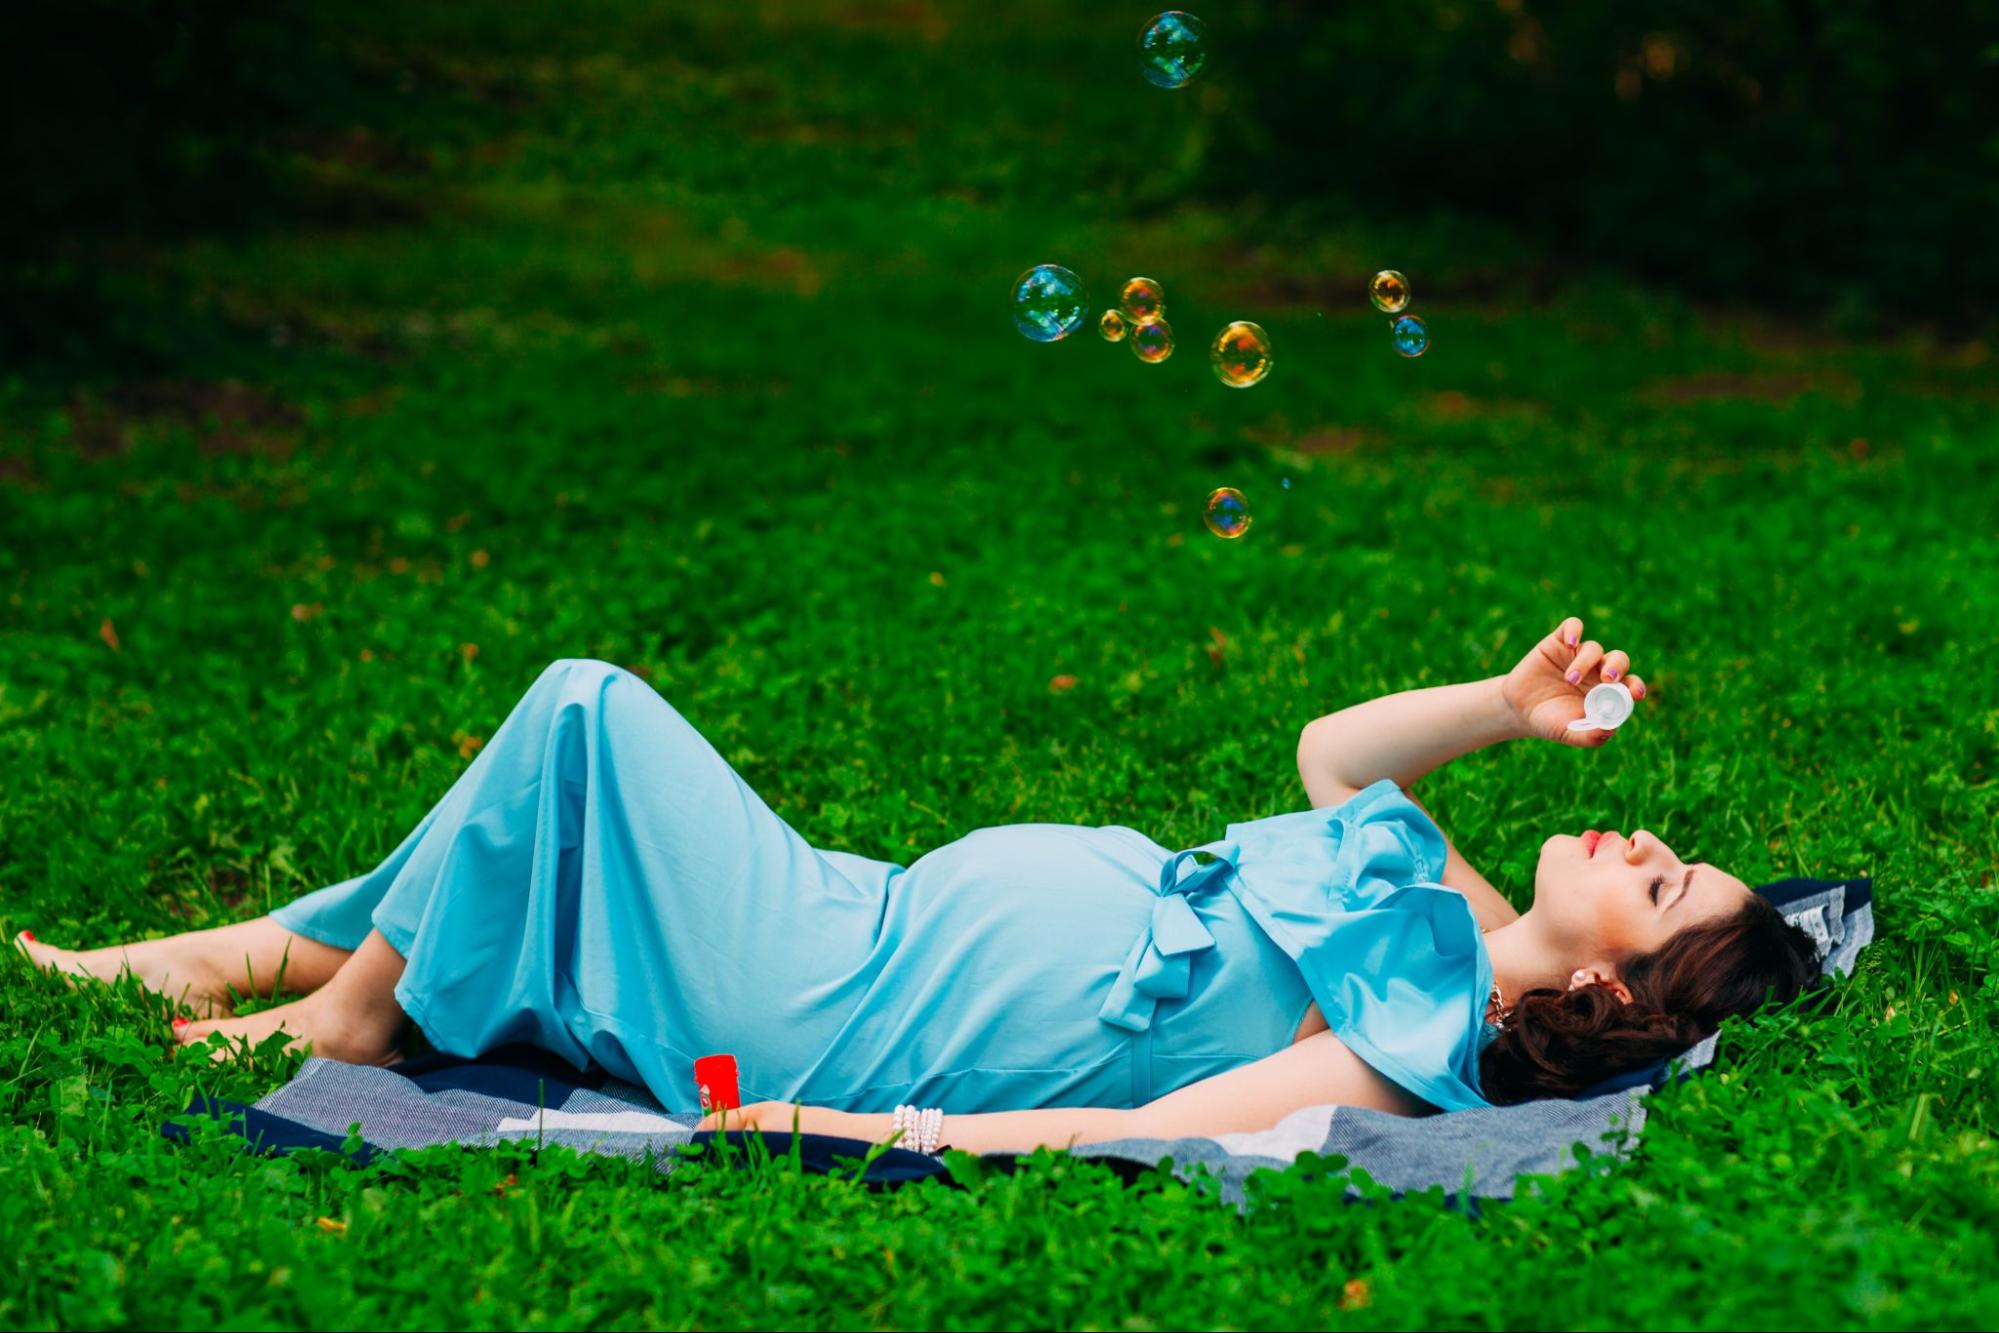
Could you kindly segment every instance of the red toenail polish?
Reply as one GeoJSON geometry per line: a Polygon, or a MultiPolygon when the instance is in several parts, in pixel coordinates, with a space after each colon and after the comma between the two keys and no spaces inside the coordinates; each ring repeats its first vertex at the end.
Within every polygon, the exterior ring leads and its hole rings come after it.
{"type": "Polygon", "coordinates": [[[176,1018],[172,1020],[172,1026],[177,1030],[182,1029],[189,1025],[190,1020],[183,1018],[176,1018]]]}
{"type": "Polygon", "coordinates": [[[30,942],[35,942],[36,938],[32,932],[33,931],[23,931],[22,934],[24,939],[30,942]]]}

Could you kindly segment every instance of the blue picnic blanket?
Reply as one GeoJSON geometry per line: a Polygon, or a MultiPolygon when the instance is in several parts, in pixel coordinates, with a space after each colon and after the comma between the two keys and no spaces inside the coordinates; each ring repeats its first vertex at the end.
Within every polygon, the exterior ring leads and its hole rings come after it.
{"type": "MultiPolygon", "coordinates": [[[[251,1105],[198,1098],[188,1115],[218,1118],[268,1152],[312,1147],[341,1151],[358,1129],[358,1159],[394,1149],[452,1143],[478,1147],[518,1140],[653,1160],[666,1172],[685,1159],[679,1148],[724,1137],[695,1130],[693,1117],[668,1112],[645,1089],[527,1047],[508,1047],[470,1061],[431,1054],[385,1069],[309,1058],[294,1079],[251,1105]]],[[[1510,1198],[1519,1176],[1553,1174],[1573,1164],[1578,1146],[1598,1155],[1628,1152],[1643,1131],[1646,1093],[1712,1062],[1716,1043],[1711,1037],[1679,1057],[1608,1081],[1580,1096],[1410,1118],[1350,1107],[1322,1106],[1301,1109],[1266,1131],[1201,1138],[1129,1139],[1078,1146],[1070,1151],[1132,1174],[1168,1161],[1183,1179],[1205,1169],[1237,1203],[1252,1171],[1288,1167],[1304,1152],[1341,1157],[1399,1194],[1438,1186],[1476,1198],[1510,1198]]],[[[1874,931],[1870,881],[1786,880],[1761,890],[1819,945],[1824,974],[1849,973],[1874,931]]],[[[939,1174],[940,1160],[892,1148],[868,1165],[865,1180],[888,1186],[939,1174]]],[[[796,1149],[808,1169],[833,1170],[866,1156],[871,1145],[828,1136],[802,1135],[796,1149]]],[[[791,1151],[790,1135],[765,1136],[774,1155],[791,1151]]],[[[180,1119],[163,1126],[164,1134],[185,1141],[191,1130],[180,1119]]],[[[988,1159],[1004,1170],[1018,1160],[1008,1153],[988,1159]]]]}

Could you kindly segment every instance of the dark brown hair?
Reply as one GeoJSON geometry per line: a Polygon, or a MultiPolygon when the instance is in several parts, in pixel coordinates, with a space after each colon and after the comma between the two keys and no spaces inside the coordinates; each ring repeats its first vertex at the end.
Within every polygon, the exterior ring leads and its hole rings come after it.
{"type": "Polygon", "coordinates": [[[1685,928],[1656,951],[1633,959],[1620,972],[1633,999],[1626,1004],[1607,986],[1532,990],[1521,996],[1480,1058],[1480,1081],[1486,1097],[1497,1105],[1544,1097],[1570,1097],[1606,1079],[1681,1053],[1715,1031],[1727,1016],[1752,1013],[1768,996],[1780,1003],[1792,999],[1818,976],[1816,951],[1810,937],[1759,895],[1730,917],[1685,928]]]}

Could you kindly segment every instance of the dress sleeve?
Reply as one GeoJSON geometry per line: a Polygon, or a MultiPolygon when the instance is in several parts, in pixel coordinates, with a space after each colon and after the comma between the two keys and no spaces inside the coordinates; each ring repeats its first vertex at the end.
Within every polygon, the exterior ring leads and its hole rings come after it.
{"type": "Polygon", "coordinates": [[[1333,1033],[1368,1065],[1425,1102],[1446,1112],[1490,1105],[1478,1083],[1478,1058],[1485,1044],[1485,1001],[1491,989],[1491,971],[1466,899],[1449,889],[1417,884],[1389,895],[1376,905],[1339,916],[1306,968],[1307,981],[1333,1033]]]}
{"type": "Polygon", "coordinates": [[[1448,855],[1448,844],[1435,822],[1392,780],[1381,778],[1324,813],[1340,841],[1335,857],[1336,873],[1334,887],[1350,910],[1371,905],[1386,895],[1413,883],[1440,883],[1448,855]]]}
{"type": "Polygon", "coordinates": [[[1233,889],[1257,924],[1296,964],[1334,1034],[1370,1066],[1428,1104],[1447,1111],[1489,1105],[1477,1086],[1477,1062],[1485,1038],[1485,1003],[1492,984],[1489,960],[1467,898],[1440,883],[1448,846],[1438,826],[1392,781],[1383,779],[1361,789],[1338,805],[1229,827],[1239,857],[1233,889]]]}
{"type": "Polygon", "coordinates": [[[1478,1087],[1477,1060],[1483,1047],[1485,1000],[1492,984],[1490,966],[1476,921],[1463,894],[1439,885],[1448,847],[1435,823],[1392,781],[1381,780],[1356,793],[1327,815],[1340,841],[1335,857],[1333,911],[1324,916],[1323,934],[1297,957],[1332,1032],[1368,1065],[1426,1103],[1446,1111],[1490,1105],[1478,1087]]]}

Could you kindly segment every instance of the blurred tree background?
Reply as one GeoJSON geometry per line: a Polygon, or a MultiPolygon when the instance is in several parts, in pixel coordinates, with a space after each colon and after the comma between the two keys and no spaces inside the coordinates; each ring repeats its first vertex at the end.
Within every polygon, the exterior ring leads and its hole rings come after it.
{"type": "MultiPolygon", "coordinates": [[[[1999,291],[1999,252],[1985,236],[1999,209],[1999,36],[1990,6],[1872,0],[1539,4],[1529,0],[1411,0],[1395,5],[1328,5],[1309,0],[1253,0],[1213,15],[1213,72],[1189,93],[1203,114],[1170,158],[1095,164],[1090,184],[1139,210],[1202,195],[1383,228],[1444,212],[1496,219],[1529,234],[1542,263],[1509,275],[1538,290],[1588,266],[1609,265],[1700,298],[1787,309],[1856,335],[1911,322],[1960,333],[1990,320],[1999,291]]],[[[0,168],[10,187],[0,218],[0,356],[94,360],[162,354],[163,339],[103,293],[99,272],[128,242],[305,220],[321,224],[393,219],[417,208],[411,196],[371,186],[370,164],[405,150],[411,74],[406,30],[396,60],[382,57],[394,26],[435,32],[438,62],[460,55],[474,24],[425,23],[420,6],[326,10],[288,0],[245,6],[214,0],[19,0],[0,11],[0,59],[10,112],[0,168]]],[[[965,47],[1043,76],[1094,39],[1129,41],[1143,17],[1137,9],[1101,18],[900,5],[965,47]]],[[[670,13],[632,13],[633,37],[685,43],[709,27],[670,13]]],[[[506,31],[519,21],[497,12],[481,22],[506,31]]],[[[931,80],[931,96],[946,104],[953,89],[931,80]]],[[[789,6],[763,5],[765,24],[789,6]]]]}
{"type": "Polygon", "coordinates": [[[1445,206],[1519,222],[1556,253],[1611,264],[1698,295],[1835,316],[1852,333],[1907,320],[1963,325],[1990,319],[1999,289],[1999,253],[1987,236],[1999,204],[1999,31],[1991,5],[1853,0],[1537,4],[1530,0],[1426,0],[1363,7],[1288,0],[1256,6],[1237,57],[1257,70],[1245,119],[1259,131],[1246,152],[1216,157],[1216,180],[1304,200],[1328,196],[1415,212],[1445,206]]]}
{"type": "Polygon", "coordinates": [[[131,326],[138,313],[120,309],[102,281],[103,268],[128,256],[134,242],[238,232],[289,220],[363,220],[397,215],[397,205],[357,184],[334,179],[298,149],[354,123],[380,82],[356,56],[355,38],[336,39],[300,0],[239,5],[223,0],[24,0],[0,8],[0,80],[8,106],[0,169],[9,189],[0,229],[0,356],[75,364],[156,358],[164,349],[158,331],[131,326]]]}

